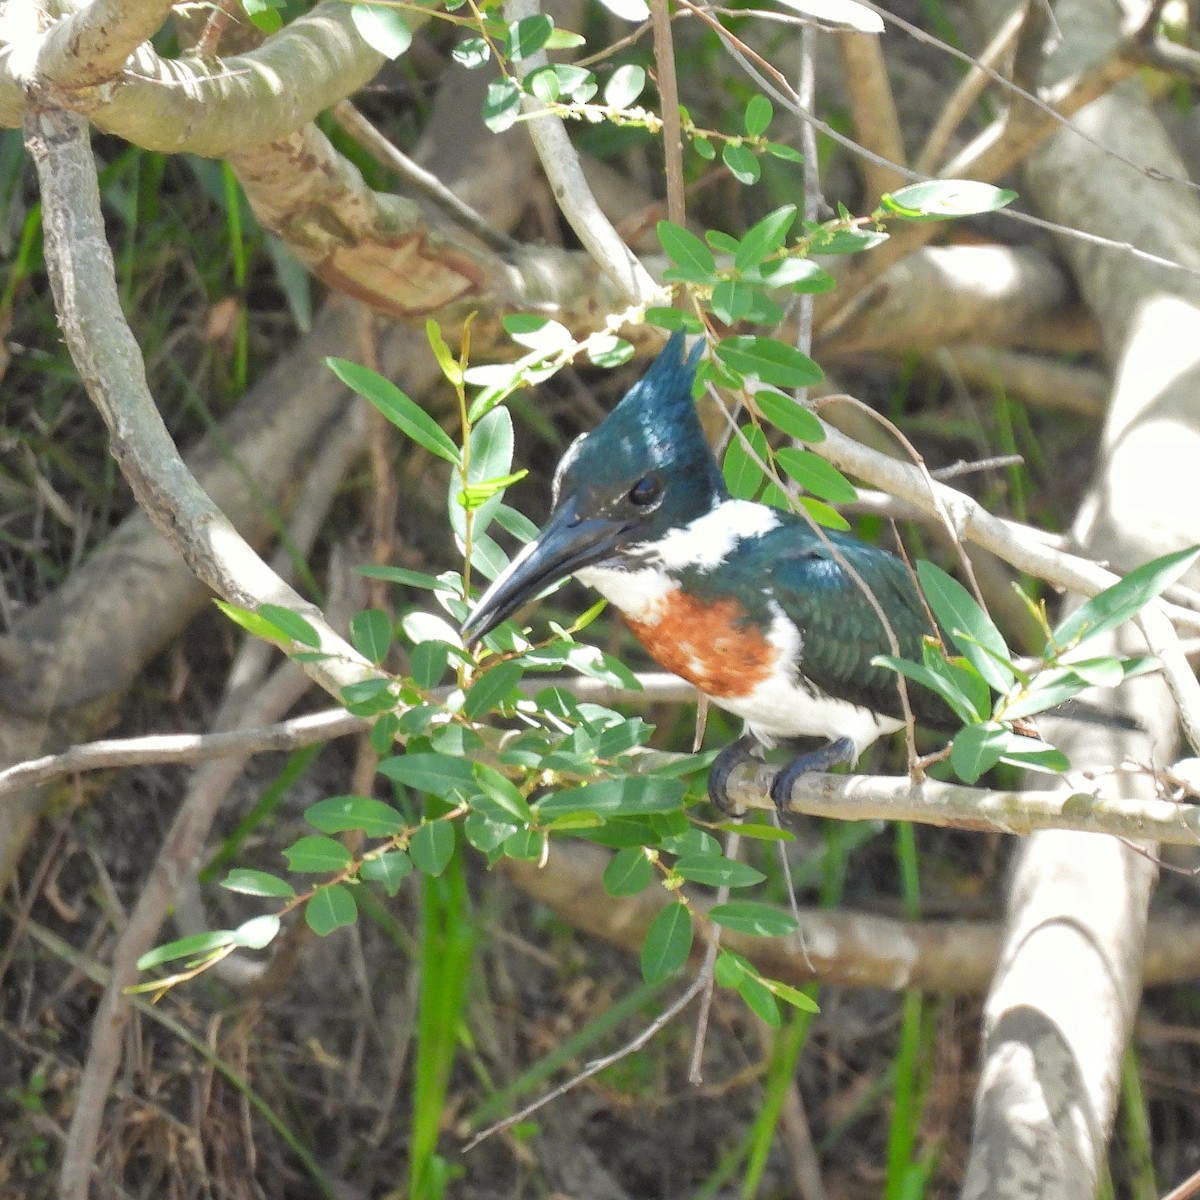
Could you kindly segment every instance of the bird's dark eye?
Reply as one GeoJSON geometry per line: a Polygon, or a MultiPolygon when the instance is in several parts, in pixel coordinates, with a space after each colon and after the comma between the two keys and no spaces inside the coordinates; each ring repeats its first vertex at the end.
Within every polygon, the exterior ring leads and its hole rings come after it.
{"type": "Polygon", "coordinates": [[[659,480],[652,476],[646,476],[638,480],[633,486],[628,494],[629,501],[636,506],[643,507],[652,503],[660,495],[661,487],[659,480]]]}

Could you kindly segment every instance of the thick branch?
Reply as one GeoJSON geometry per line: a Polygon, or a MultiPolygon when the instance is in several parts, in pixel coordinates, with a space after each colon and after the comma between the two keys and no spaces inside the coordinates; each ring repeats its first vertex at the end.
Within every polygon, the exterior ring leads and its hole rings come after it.
{"type": "MultiPolygon", "coordinates": [[[[905,921],[863,912],[800,909],[801,933],[787,938],[761,939],[723,932],[722,944],[744,955],[766,976],[799,985],[818,979],[847,986],[901,989],[916,986],[946,993],[978,993],[986,988],[999,960],[1000,927],[992,922],[957,920],[905,921]]],[[[662,888],[650,888],[633,897],[615,899],[604,890],[602,876],[610,855],[595,846],[557,841],[544,864],[502,859],[506,874],[536,899],[554,909],[574,927],[634,954],[639,953],[647,930],[660,911],[675,900],[662,888]]],[[[1191,980],[1200,975],[1200,924],[1163,921],[1150,925],[1144,968],[1147,984],[1191,980]]],[[[696,913],[705,914],[713,902],[708,894],[690,889],[686,894],[696,913]]],[[[697,939],[696,958],[702,951],[701,939],[697,939]]]]}
{"type": "Polygon", "coordinates": [[[56,88],[75,89],[102,83],[120,74],[128,58],[161,27],[171,9],[170,0],[93,0],[87,6],[56,22],[48,32],[38,56],[38,69],[45,83],[56,88]]]}
{"type": "Polygon", "coordinates": [[[331,692],[373,673],[368,663],[325,623],[319,612],[273,573],[198,485],[178,453],[150,395],[139,348],[123,316],[100,209],[96,172],[83,117],[59,112],[35,112],[28,118],[27,143],[37,167],[42,193],[47,262],[63,332],[79,373],[110,430],[112,452],[142,507],[183,556],[196,575],[233,603],[253,608],[268,601],[302,612],[318,632],[327,658],[307,665],[312,676],[331,692]]]}
{"type": "MultiPolygon", "coordinates": [[[[147,149],[217,157],[289,134],[341,99],[359,89],[375,75],[385,60],[363,42],[353,25],[349,5],[337,0],[327,0],[249,52],[214,62],[194,58],[164,59],[146,43],[130,58],[120,79],[94,88],[70,91],[71,108],[89,115],[98,127],[147,149]]],[[[38,55],[54,51],[54,28],[43,45],[33,33],[0,49],[0,125],[19,128],[25,116],[27,92],[50,81],[38,79],[38,55]]]]}

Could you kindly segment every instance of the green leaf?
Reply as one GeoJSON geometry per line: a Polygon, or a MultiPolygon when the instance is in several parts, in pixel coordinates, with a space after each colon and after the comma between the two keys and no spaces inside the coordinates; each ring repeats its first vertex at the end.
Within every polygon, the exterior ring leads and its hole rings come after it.
{"type": "Polygon", "coordinates": [[[1092,598],[1070,615],[1054,630],[1051,642],[1044,653],[1045,657],[1052,657],[1054,647],[1064,648],[1113,629],[1129,619],[1187,571],[1200,555],[1200,545],[1162,556],[1133,570],[1121,580],[1092,598]]]}
{"type": "Polygon", "coordinates": [[[546,834],[542,831],[533,829],[520,829],[510,834],[503,843],[503,852],[506,857],[521,861],[539,861],[544,855],[546,834]]]}
{"type": "Polygon", "coordinates": [[[1011,665],[1012,655],[1003,636],[987,614],[965,587],[934,564],[921,559],[916,568],[921,587],[936,619],[965,657],[993,690],[1003,693],[1011,687],[1015,678],[1011,665]]]}
{"type": "Polygon", "coordinates": [[[781,1016],[776,999],[769,988],[754,974],[746,973],[736,985],[736,989],[749,1008],[767,1024],[772,1027],[778,1027],[781,1023],[781,1016]]]}
{"type": "Polygon", "coordinates": [[[604,887],[608,894],[616,898],[638,894],[654,881],[654,868],[642,847],[635,846],[619,850],[607,864],[603,877],[604,887]]]}
{"type": "Polygon", "coordinates": [[[830,291],[837,285],[834,277],[818,264],[810,259],[792,256],[763,264],[760,268],[746,273],[746,278],[752,278],[771,288],[789,288],[796,293],[815,294],[830,291]]]}
{"type": "Polygon", "coordinates": [[[701,136],[694,136],[692,142],[693,147],[699,156],[707,161],[713,161],[716,156],[716,152],[715,148],[709,139],[701,136]]]}
{"type": "Polygon", "coordinates": [[[493,820],[480,812],[471,812],[464,821],[464,835],[468,843],[482,853],[490,855],[502,845],[517,829],[512,824],[493,820]]]}
{"type": "Polygon", "coordinates": [[[758,493],[764,483],[764,469],[759,463],[768,461],[767,440],[761,429],[755,426],[743,426],[731,439],[725,453],[722,465],[722,472],[727,488],[735,499],[752,500],[758,493]]]}
{"type": "Polygon", "coordinates": [[[454,790],[465,796],[475,793],[475,783],[470,762],[443,754],[431,752],[416,752],[383,759],[376,769],[387,778],[422,793],[445,796],[454,790]]]}
{"type": "Polygon", "coordinates": [[[825,440],[825,428],[815,414],[787,395],[764,388],[754,392],[753,402],[764,418],[785,434],[803,442],[814,443],[825,440]]]}
{"type": "Polygon", "coordinates": [[[270,641],[277,641],[281,636],[281,632],[269,621],[256,612],[216,599],[214,603],[231,621],[254,636],[270,641]]]}
{"type": "Polygon", "coordinates": [[[744,185],[752,185],[757,182],[761,174],[760,164],[754,153],[744,145],[728,142],[722,148],[722,161],[736,179],[744,185]]]}
{"type": "Polygon", "coordinates": [[[714,978],[719,986],[727,988],[736,988],[747,972],[747,966],[745,961],[741,956],[721,948],[714,966],[714,978]]]}
{"type": "Polygon", "coordinates": [[[693,926],[690,910],[682,903],[672,903],[656,916],[646,934],[641,953],[641,966],[644,979],[649,984],[661,983],[677,973],[686,963],[693,941],[693,926]]]}
{"type": "Polygon", "coordinates": [[[1027,769],[1049,773],[1061,773],[1070,769],[1070,762],[1067,756],[1060,750],[1028,738],[1020,738],[1015,735],[1010,735],[1010,743],[1000,761],[1027,769]],[[1016,746],[1017,742],[1026,744],[1027,749],[1016,746]]]}
{"type": "Polygon", "coordinates": [[[305,921],[315,934],[324,937],[342,927],[354,924],[357,918],[357,906],[351,889],[343,884],[334,884],[317,891],[305,905],[305,921]]]}
{"type": "Polygon", "coordinates": [[[482,762],[475,762],[471,768],[482,795],[488,802],[486,806],[479,803],[479,796],[472,801],[472,808],[496,820],[506,820],[519,825],[532,821],[532,813],[528,804],[516,786],[496,769],[482,762]]]}
{"type": "Polygon", "coordinates": [[[360,795],[341,795],[327,798],[312,805],[305,810],[304,817],[309,824],[323,833],[331,834],[360,829],[366,836],[374,838],[388,837],[403,831],[407,822],[398,810],[380,800],[360,795]]]}
{"type": "Polygon", "coordinates": [[[713,312],[719,320],[728,325],[732,325],[748,317],[753,310],[756,291],[754,287],[739,280],[721,280],[713,289],[710,305],[713,312]]]}
{"type": "Polygon", "coordinates": [[[509,27],[509,54],[512,60],[518,61],[534,54],[545,46],[553,31],[553,21],[544,14],[539,13],[515,22],[509,27]]]}
{"type": "Polygon", "coordinates": [[[756,336],[737,336],[724,339],[716,346],[716,355],[722,362],[741,375],[760,378],[762,382],[780,387],[807,387],[820,382],[824,378],[821,369],[806,355],[795,348],[773,339],[756,336]]]}
{"type": "Polygon", "coordinates": [[[257,610],[259,617],[265,620],[284,638],[312,648],[320,648],[320,637],[316,630],[308,620],[299,614],[287,608],[275,604],[263,603],[257,610]]]}
{"type": "Polygon", "coordinates": [[[1008,205],[1018,197],[1016,192],[973,180],[932,180],[907,186],[882,197],[881,206],[885,211],[908,220],[936,221],[995,211],[1008,205]]]}
{"type": "Polygon", "coordinates": [[[645,315],[646,322],[657,327],[671,331],[682,329],[691,334],[698,335],[703,332],[703,327],[698,318],[679,309],[659,306],[652,306],[646,310],[645,315]]]}
{"type": "Polygon", "coordinates": [[[295,894],[293,887],[286,881],[270,873],[246,868],[233,868],[229,872],[220,885],[233,892],[266,898],[291,899],[295,894]]]}
{"type": "Polygon", "coordinates": [[[827,528],[843,532],[849,532],[851,528],[848,521],[837,511],[822,501],[807,495],[803,495],[799,497],[799,504],[815,522],[827,528]]]}
{"type": "Polygon", "coordinates": [[[152,949],[138,959],[137,964],[138,969],[143,971],[177,959],[206,955],[235,943],[237,938],[232,930],[222,930],[197,934],[182,938],[152,949]]]}
{"type": "Polygon", "coordinates": [[[1003,754],[1008,735],[1006,730],[997,725],[988,723],[967,726],[955,736],[951,747],[950,764],[956,775],[966,783],[973,784],[988,770],[999,762],[1003,754]]]}
{"type": "Polygon", "coordinates": [[[405,568],[387,565],[362,565],[354,568],[355,573],[366,577],[378,579],[402,585],[429,590],[446,591],[445,582],[429,574],[405,568]]]}
{"type": "Polygon", "coordinates": [[[409,656],[409,666],[412,679],[418,688],[429,690],[437,685],[446,669],[450,648],[448,644],[438,640],[431,639],[415,644],[409,656]]]}
{"type": "Polygon", "coordinates": [[[801,990],[780,981],[772,979],[762,979],[763,983],[774,996],[786,1002],[801,1011],[812,1013],[820,1012],[819,1006],[813,998],[801,990]]]}
{"type": "Polygon", "coordinates": [[[484,65],[490,60],[491,54],[490,47],[485,39],[480,37],[469,37],[460,42],[451,52],[453,59],[467,69],[476,69],[484,65]]]}
{"type": "MultiPolygon", "coordinates": [[[[797,213],[796,206],[790,204],[781,207],[768,214],[751,227],[741,239],[735,258],[735,268],[740,271],[746,271],[759,265],[783,246],[797,213]]],[[[756,96],[750,101],[751,105],[757,100],[766,97],[756,96]]]]}
{"type": "Polygon", "coordinates": [[[606,780],[560,791],[545,798],[536,805],[537,818],[544,821],[569,813],[590,812],[603,816],[630,815],[672,811],[680,805],[686,790],[685,784],[677,780],[646,776],[629,776],[624,778],[606,780]]]}
{"type": "Polygon", "coordinates": [[[390,850],[376,857],[364,860],[359,871],[360,878],[381,885],[389,896],[397,895],[402,882],[413,870],[413,862],[403,850],[390,850]]]}
{"type": "Polygon", "coordinates": [[[858,499],[857,489],[840,471],[813,452],[792,447],[784,447],[777,452],[776,459],[780,468],[805,490],[831,503],[852,503],[858,499]]]}
{"type": "Polygon", "coordinates": [[[709,912],[710,918],[722,927],[752,936],[763,937],[778,937],[790,935],[799,927],[792,916],[768,905],[751,901],[731,901],[713,907],[709,912]]]}
{"type": "MultiPolygon", "coordinates": [[[[530,72],[525,79],[526,89],[536,98],[546,104],[558,103],[562,95],[562,90],[558,75],[553,66],[549,66],[530,72]]],[[[479,382],[471,377],[475,371],[468,372],[468,379],[472,382],[479,382]]]]}
{"type": "Polygon", "coordinates": [[[798,150],[788,145],[774,142],[768,142],[765,147],[767,153],[780,160],[795,163],[803,163],[804,155],[798,150]]]}
{"type": "Polygon", "coordinates": [[[689,881],[715,887],[725,886],[736,888],[751,886],[765,879],[765,875],[747,864],[728,859],[719,854],[692,855],[679,859],[674,866],[675,871],[689,881]]]}
{"type": "Polygon", "coordinates": [[[658,222],[657,233],[664,252],[674,265],[667,275],[674,279],[710,285],[719,281],[716,272],[716,260],[711,250],[702,240],[688,230],[665,220],[658,222]]]}
{"type": "Polygon", "coordinates": [[[347,360],[333,357],[325,359],[327,364],[342,382],[373,404],[385,418],[425,450],[457,467],[460,460],[459,449],[448,435],[429,414],[391,382],[365,367],[347,360]]]}
{"type": "Polygon", "coordinates": [[[453,825],[449,821],[437,820],[422,825],[414,834],[409,845],[409,854],[414,864],[422,873],[433,876],[441,875],[451,860],[455,845],[455,833],[453,825]]]}
{"type": "Polygon", "coordinates": [[[394,60],[403,55],[412,43],[412,32],[399,11],[392,5],[385,6],[359,3],[353,3],[351,7],[351,18],[357,31],[367,45],[388,59],[394,60]]]}
{"type": "Polygon", "coordinates": [[[280,916],[272,913],[260,915],[245,922],[234,931],[234,941],[239,946],[251,949],[261,949],[270,944],[278,934],[281,926],[280,916]]]}
{"type": "Polygon", "coordinates": [[[943,666],[933,667],[888,655],[879,655],[871,659],[872,665],[883,666],[896,671],[907,678],[936,693],[950,706],[960,720],[967,724],[974,723],[979,717],[972,698],[959,687],[957,679],[951,673],[950,666],[939,656],[938,661],[943,666]]]}
{"type": "Polygon", "coordinates": [[[486,125],[492,133],[501,133],[512,127],[516,122],[521,112],[521,94],[519,86],[512,79],[502,78],[491,82],[488,87],[483,106],[483,118],[486,125]]]}
{"type": "Polygon", "coordinates": [[[595,749],[598,759],[612,759],[647,741],[654,728],[639,718],[635,717],[623,720],[601,733],[595,742],[595,749]]]}
{"type": "Polygon", "coordinates": [[[300,873],[332,873],[343,870],[351,864],[352,856],[347,848],[332,838],[324,836],[309,835],[300,838],[282,852],[291,870],[300,873]]]}
{"type": "Polygon", "coordinates": [[[282,28],[283,23],[279,0],[242,0],[242,7],[253,25],[265,34],[272,34],[282,28]]]}
{"type": "Polygon", "coordinates": [[[555,63],[552,67],[562,93],[581,103],[586,103],[592,99],[598,90],[595,74],[586,68],[566,63],[555,63]]]}
{"type": "Polygon", "coordinates": [[[391,645],[392,628],[390,619],[385,611],[378,609],[369,609],[355,613],[350,620],[350,638],[354,647],[370,661],[378,665],[386,656],[391,645]]]}
{"type": "Polygon", "coordinates": [[[1091,685],[1071,670],[1060,668],[1051,668],[1037,673],[1026,688],[1013,699],[1006,700],[1000,714],[1006,722],[1039,714],[1058,707],[1077,696],[1091,685]]]}
{"type": "Polygon", "coordinates": [[[605,103],[614,108],[627,108],[640,96],[645,87],[646,75],[644,68],[635,64],[623,64],[614,71],[604,89],[605,103]]]}
{"type": "Polygon", "coordinates": [[[744,125],[746,133],[752,137],[761,137],[766,131],[771,122],[773,115],[773,107],[770,100],[760,93],[755,93],[747,103],[744,115],[744,125]]]}
{"type": "Polygon", "coordinates": [[[372,678],[354,682],[343,687],[341,691],[342,701],[349,711],[359,716],[374,716],[394,708],[397,701],[391,691],[391,681],[385,678],[372,678]]]}
{"type": "Polygon", "coordinates": [[[472,720],[478,720],[496,708],[512,694],[523,673],[521,662],[510,660],[500,662],[480,675],[467,692],[462,708],[463,715],[472,720]]]}
{"type": "Polygon", "coordinates": [[[586,38],[569,30],[555,28],[545,44],[545,50],[564,50],[577,48],[586,44],[586,38]]]}
{"type": "Polygon", "coordinates": [[[769,842],[794,841],[796,836],[789,831],[767,824],[736,821],[720,822],[716,827],[719,831],[730,833],[737,833],[748,839],[769,842]]]}

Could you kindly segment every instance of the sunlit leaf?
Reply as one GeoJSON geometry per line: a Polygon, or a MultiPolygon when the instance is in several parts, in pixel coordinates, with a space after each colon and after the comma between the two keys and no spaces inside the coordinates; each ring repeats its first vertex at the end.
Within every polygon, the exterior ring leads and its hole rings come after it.
{"type": "Polygon", "coordinates": [[[357,31],[367,45],[388,59],[394,60],[404,54],[412,43],[412,31],[395,5],[381,5],[354,3],[351,7],[351,18],[357,31]]]}
{"type": "Polygon", "coordinates": [[[1092,598],[1071,614],[1054,630],[1051,645],[1045,653],[1049,658],[1054,645],[1062,648],[1112,630],[1130,618],[1186,572],[1200,556],[1200,545],[1162,556],[1131,571],[1121,580],[1092,598]]]}
{"type": "Polygon", "coordinates": [[[936,221],[989,212],[1005,207],[1018,197],[1014,191],[974,180],[932,180],[910,185],[882,197],[881,207],[886,211],[909,220],[922,221],[936,221]]]}
{"type": "Polygon", "coordinates": [[[429,414],[390,381],[361,365],[344,359],[332,357],[326,359],[326,363],[342,382],[372,403],[387,419],[421,447],[452,464],[458,465],[460,450],[448,435],[429,414]]]}

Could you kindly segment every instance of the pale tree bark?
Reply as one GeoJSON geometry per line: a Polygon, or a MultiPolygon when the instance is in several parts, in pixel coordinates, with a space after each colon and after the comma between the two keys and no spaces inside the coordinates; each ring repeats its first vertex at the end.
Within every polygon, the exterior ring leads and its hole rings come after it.
{"type": "MultiPolygon", "coordinates": [[[[1151,859],[1113,840],[1058,833],[1031,838],[1016,868],[1001,964],[986,1007],[986,1051],[977,1103],[975,1140],[963,1195],[974,1198],[1012,1196],[1091,1200],[1100,1177],[1117,1099],[1120,1060],[1139,1000],[1143,934],[1155,870],[1151,859]]],[[[1110,249],[1063,241],[1065,251],[1097,323],[1116,378],[1096,476],[1073,532],[1087,551],[1125,568],[1200,539],[1194,487],[1200,425],[1193,397],[1200,379],[1200,288],[1195,277],[1142,262],[1110,249]]],[[[1030,196],[1050,219],[1138,246],[1195,268],[1200,265],[1200,207],[1190,189],[1144,175],[1112,159],[1105,146],[1169,177],[1187,175],[1138,86],[1130,84],[1076,114],[1075,124],[1095,142],[1065,132],[1054,137],[1032,158],[1025,175],[1030,196]]],[[[1145,731],[1093,733],[1054,727],[1076,766],[1133,759],[1169,765],[1176,751],[1176,719],[1170,697],[1161,684],[1141,679],[1116,693],[1113,703],[1137,714],[1145,731]]],[[[1068,73],[1116,42],[1124,12],[1107,0],[1075,0],[1055,10],[1066,40],[1052,69],[1068,73]]],[[[1129,777],[1115,777],[1104,785],[1112,796],[1146,797],[1148,788],[1129,777]]]]}

